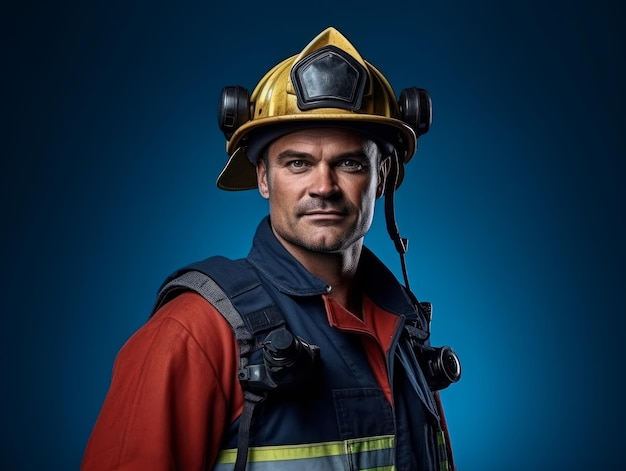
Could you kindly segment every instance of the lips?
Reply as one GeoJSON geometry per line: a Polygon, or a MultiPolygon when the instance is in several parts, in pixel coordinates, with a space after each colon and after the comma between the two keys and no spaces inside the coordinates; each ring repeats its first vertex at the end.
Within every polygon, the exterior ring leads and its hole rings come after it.
{"type": "Polygon", "coordinates": [[[344,205],[339,206],[337,203],[333,204],[329,204],[328,202],[309,202],[308,204],[304,204],[296,210],[302,216],[343,216],[349,214],[348,208],[344,205]]]}
{"type": "Polygon", "coordinates": [[[302,216],[314,220],[336,220],[343,219],[348,213],[347,211],[336,208],[328,208],[322,209],[316,208],[318,209],[310,209],[302,213],[302,216]]]}
{"type": "Polygon", "coordinates": [[[315,211],[308,211],[303,214],[306,216],[340,216],[344,215],[344,212],[337,210],[319,210],[315,211]]]}

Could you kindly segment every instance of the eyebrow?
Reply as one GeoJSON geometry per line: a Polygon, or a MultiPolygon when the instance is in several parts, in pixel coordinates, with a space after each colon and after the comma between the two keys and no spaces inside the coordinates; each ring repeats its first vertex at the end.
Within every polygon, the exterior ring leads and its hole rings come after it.
{"type": "MultiPolygon", "coordinates": [[[[313,158],[313,155],[309,153],[296,151],[295,150],[287,149],[278,154],[276,157],[278,161],[281,161],[292,158],[308,159],[313,158]]],[[[356,158],[363,158],[367,159],[367,154],[362,150],[358,150],[356,151],[352,151],[341,153],[333,157],[333,159],[341,160],[345,159],[356,158]]]]}

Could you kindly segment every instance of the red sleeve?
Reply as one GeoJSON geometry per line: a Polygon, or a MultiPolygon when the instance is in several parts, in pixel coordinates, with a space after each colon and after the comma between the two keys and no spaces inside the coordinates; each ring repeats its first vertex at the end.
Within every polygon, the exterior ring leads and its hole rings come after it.
{"type": "Polygon", "coordinates": [[[195,293],[185,293],[176,298],[161,309],[125,343],[116,358],[110,387],[86,447],[80,471],[118,471],[202,470],[213,462],[219,450],[224,428],[240,415],[243,405],[242,391],[237,380],[237,345],[229,325],[211,305],[195,293]]]}

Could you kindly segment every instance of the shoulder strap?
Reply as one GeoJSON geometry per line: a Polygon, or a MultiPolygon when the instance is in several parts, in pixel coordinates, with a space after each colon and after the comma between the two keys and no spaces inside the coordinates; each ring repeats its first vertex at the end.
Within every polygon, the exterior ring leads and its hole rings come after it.
{"type": "MultiPolygon", "coordinates": [[[[171,274],[160,287],[155,304],[150,315],[154,315],[157,310],[182,292],[192,290],[200,294],[218,310],[230,324],[237,340],[240,354],[239,363],[239,377],[247,371],[249,356],[257,346],[256,335],[284,325],[285,321],[281,313],[261,284],[255,271],[244,259],[232,260],[225,257],[216,256],[186,266],[171,274]]],[[[244,396],[244,407],[240,420],[237,457],[234,470],[245,470],[248,454],[250,425],[255,406],[266,398],[266,393],[249,390],[242,381],[244,396]]]]}
{"type": "Polygon", "coordinates": [[[275,328],[285,323],[282,314],[261,284],[256,272],[250,264],[244,259],[233,260],[222,256],[214,256],[201,261],[190,264],[176,271],[169,276],[160,287],[151,316],[161,307],[183,291],[193,290],[202,295],[222,313],[236,330],[235,335],[245,335],[245,332],[238,332],[244,325],[253,336],[265,331],[275,328]]]}

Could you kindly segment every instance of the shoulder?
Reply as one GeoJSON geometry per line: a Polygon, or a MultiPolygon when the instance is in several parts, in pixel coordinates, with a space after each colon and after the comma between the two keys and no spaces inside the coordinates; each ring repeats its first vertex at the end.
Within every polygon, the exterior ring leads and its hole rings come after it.
{"type": "Polygon", "coordinates": [[[219,363],[223,361],[225,356],[237,355],[236,340],[229,324],[217,310],[199,294],[192,292],[185,292],[176,297],[163,306],[143,325],[134,333],[121,350],[143,350],[146,354],[149,350],[153,354],[158,353],[168,356],[194,356],[203,357],[211,363],[219,363]]]}
{"type": "Polygon", "coordinates": [[[201,334],[206,332],[207,330],[212,331],[216,330],[230,332],[230,327],[228,323],[214,306],[197,293],[189,291],[179,295],[160,308],[151,318],[146,325],[165,323],[176,323],[182,328],[188,330],[190,334],[201,334]]]}

